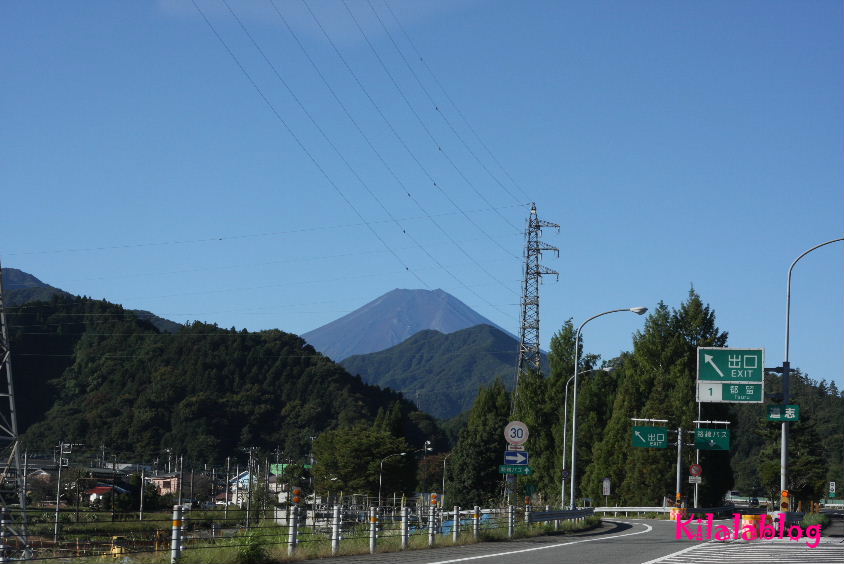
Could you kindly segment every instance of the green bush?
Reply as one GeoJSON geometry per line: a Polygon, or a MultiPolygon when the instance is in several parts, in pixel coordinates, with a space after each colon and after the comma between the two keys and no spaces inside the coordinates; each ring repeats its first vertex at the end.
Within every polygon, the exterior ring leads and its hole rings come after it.
{"type": "Polygon", "coordinates": [[[821,513],[812,512],[805,514],[802,524],[804,528],[815,525],[820,525],[824,528],[830,525],[831,520],[829,516],[825,514],[821,513]]]}
{"type": "Polygon", "coordinates": [[[269,562],[269,556],[264,545],[261,541],[258,534],[253,530],[242,539],[242,543],[238,548],[236,560],[236,564],[264,564],[269,562]]]}

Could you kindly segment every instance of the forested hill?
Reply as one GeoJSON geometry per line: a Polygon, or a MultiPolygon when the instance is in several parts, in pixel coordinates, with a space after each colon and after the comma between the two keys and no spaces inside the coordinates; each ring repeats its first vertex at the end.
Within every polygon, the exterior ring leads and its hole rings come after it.
{"type": "Polygon", "coordinates": [[[366,384],[311,348],[300,337],[276,330],[257,333],[223,329],[197,322],[174,334],[161,333],[152,324],[115,304],[78,297],[57,296],[50,302],[36,302],[8,309],[20,429],[25,429],[24,442],[28,448],[48,448],[60,439],[96,446],[102,444],[123,456],[150,460],[167,447],[198,461],[215,461],[253,445],[268,451],[277,448],[292,456],[308,451],[309,438],[327,429],[374,421],[379,410],[400,409],[404,434],[413,445],[440,435],[431,417],[418,412],[397,393],[366,384]]]}
{"type": "Polygon", "coordinates": [[[421,331],[403,342],[386,350],[368,354],[351,356],[340,363],[351,373],[361,375],[366,382],[400,391],[428,413],[443,419],[450,418],[472,408],[480,387],[488,386],[497,379],[512,387],[518,352],[518,340],[491,325],[478,325],[448,334],[432,330],[421,331]]]}

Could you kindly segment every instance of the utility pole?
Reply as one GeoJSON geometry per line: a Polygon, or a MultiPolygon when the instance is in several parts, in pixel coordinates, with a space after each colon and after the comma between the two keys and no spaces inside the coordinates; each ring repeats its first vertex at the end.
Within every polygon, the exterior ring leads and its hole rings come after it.
{"type": "Polygon", "coordinates": [[[145,468],[143,467],[141,468],[140,483],[140,493],[139,520],[143,520],[144,501],[145,485],[145,468]]]}
{"type": "Polygon", "coordinates": [[[58,457],[57,455],[58,468],[56,492],[56,502],[54,528],[54,544],[58,544],[59,521],[60,505],[61,481],[62,469],[64,465],[64,454],[69,454],[72,446],[60,440],[58,447],[58,457]]]}

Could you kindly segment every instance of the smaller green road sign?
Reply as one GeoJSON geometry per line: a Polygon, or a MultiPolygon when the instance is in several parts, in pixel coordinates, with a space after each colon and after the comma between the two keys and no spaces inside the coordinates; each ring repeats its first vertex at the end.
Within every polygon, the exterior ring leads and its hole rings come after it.
{"type": "Polygon", "coordinates": [[[665,427],[639,426],[633,426],[632,444],[634,447],[657,448],[667,448],[668,444],[668,429],[665,427]]]}
{"type": "Polygon", "coordinates": [[[704,381],[699,381],[697,389],[697,400],[701,402],[718,403],[763,403],[763,384],[749,383],[723,383],[704,381]]]}
{"type": "Polygon", "coordinates": [[[695,447],[700,450],[730,450],[730,431],[727,429],[699,428],[695,430],[695,447]]]}
{"type": "Polygon", "coordinates": [[[521,465],[506,464],[502,465],[499,465],[499,474],[531,475],[533,474],[533,469],[529,466],[521,465]]]}
{"type": "Polygon", "coordinates": [[[767,405],[767,419],[770,421],[800,421],[800,410],[799,405],[793,404],[787,405],[767,405]]]}

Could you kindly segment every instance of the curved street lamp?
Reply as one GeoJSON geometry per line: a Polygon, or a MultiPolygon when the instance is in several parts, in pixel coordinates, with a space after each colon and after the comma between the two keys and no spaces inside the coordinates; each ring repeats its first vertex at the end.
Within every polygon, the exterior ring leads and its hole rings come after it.
{"type": "Polygon", "coordinates": [[[577,381],[579,358],[579,344],[581,332],[584,326],[596,318],[613,313],[620,312],[632,312],[638,315],[642,315],[647,312],[647,307],[639,307],[625,308],[610,310],[596,315],[589,318],[580,325],[576,333],[576,337],[574,349],[574,387],[572,417],[572,436],[571,457],[572,465],[571,470],[570,501],[572,510],[576,509],[575,489],[576,483],[576,431],[577,387],[577,381]]]}
{"type": "MultiPolygon", "coordinates": [[[[790,400],[790,380],[789,376],[790,368],[789,356],[790,342],[790,317],[792,272],[797,262],[810,253],[824,246],[837,242],[843,242],[844,238],[837,238],[817,245],[807,250],[800,255],[793,261],[788,270],[787,281],[786,314],[785,351],[785,358],[781,369],[782,375],[783,405],[787,404],[790,400]]],[[[780,491],[787,490],[787,455],[789,428],[789,422],[782,420],[781,427],[781,464],[780,491]]]]}
{"type": "Polygon", "coordinates": [[[383,465],[386,460],[393,457],[398,456],[404,456],[408,453],[404,452],[400,452],[402,453],[397,453],[389,455],[383,458],[380,462],[379,478],[378,501],[378,507],[381,508],[381,497],[382,485],[383,465]]]}
{"type": "MultiPolygon", "coordinates": [[[[563,455],[562,465],[563,471],[561,483],[561,507],[565,508],[565,496],[566,468],[567,425],[568,416],[567,412],[568,394],[568,386],[574,379],[574,375],[567,380],[565,387],[564,412],[563,445],[562,449],[563,455]]],[[[578,374],[581,376],[595,372],[609,372],[612,368],[600,368],[582,371],[578,374]]]]}

